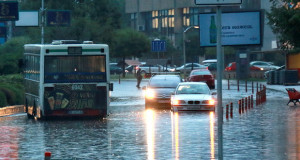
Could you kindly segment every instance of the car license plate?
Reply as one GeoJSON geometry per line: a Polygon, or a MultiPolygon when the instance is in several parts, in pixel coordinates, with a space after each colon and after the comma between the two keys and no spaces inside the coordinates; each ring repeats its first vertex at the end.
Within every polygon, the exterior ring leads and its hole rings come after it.
{"type": "Polygon", "coordinates": [[[68,111],[68,114],[83,114],[83,111],[81,110],[72,110],[68,111]]]}
{"type": "Polygon", "coordinates": [[[170,100],[158,100],[158,103],[170,103],[170,100]]]}

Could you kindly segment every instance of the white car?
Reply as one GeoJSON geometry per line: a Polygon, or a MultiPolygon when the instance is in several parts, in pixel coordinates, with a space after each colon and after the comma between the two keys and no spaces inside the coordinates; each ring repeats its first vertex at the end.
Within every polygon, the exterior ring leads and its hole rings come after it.
{"type": "Polygon", "coordinates": [[[215,111],[215,109],[216,101],[214,95],[217,93],[211,91],[206,83],[202,82],[181,82],[183,83],[179,83],[175,91],[171,96],[171,110],[174,111],[215,111]]]}

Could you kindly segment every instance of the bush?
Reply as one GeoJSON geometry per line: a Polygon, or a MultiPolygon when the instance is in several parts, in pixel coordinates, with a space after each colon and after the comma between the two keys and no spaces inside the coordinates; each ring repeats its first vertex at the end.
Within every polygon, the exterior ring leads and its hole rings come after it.
{"type": "Polygon", "coordinates": [[[10,95],[11,98],[12,96],[13,99],[11,100],[13,100],[10,105],[15,105],[24,104],[24,90],[20,88],[15,87],[17,86],[6,84],[0,84],[0,88],[4,88],[12,92],[14,96],[10,95]]]}
{"type": "Polygon", "coordinates": [[[1,90],[0,93],[0,107],[4,107],[8,105],[7,100],[5,95],[1,90]]]}
{"type": "Polygon", "coordinates": [[[1,92],[4,93],[5,97],[6,95],[6,98],[8,105],[14,105],[16,100],[16,96],[15,96],[14,92],[6,88],[1,86],[0,89],[1,92]]]}

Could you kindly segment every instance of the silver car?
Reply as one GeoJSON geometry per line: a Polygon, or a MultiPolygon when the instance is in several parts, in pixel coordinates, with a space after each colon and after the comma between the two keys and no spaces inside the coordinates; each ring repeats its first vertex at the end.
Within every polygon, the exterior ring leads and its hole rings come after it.
{"type": "Polygon", "coordinates": [[[198,63],[186,63],[186,64],[176,68],[173,68],[169,69],[169,71],[174,72],[179,72],[183,73],[185,68],[186,72],[191,72],[192,70],[199,69],[204,69],[209,67],[202,65],[198,63]]]}
{"type": "Polygon", "coordinates": [[[170,108],[170,101],[171,95],[175,90],[177,86],[182,80],[180,76],[178,75],[153,75],[155,76],[151,77],[147,85],[147,86],[142,87],[145,92],[145,108],[159,108],[166,107],[170,108]]]}
{"type": "Polygon", "coordinates": [[[261,70],[274,70],[280,68],[279,66],[276,66],[269,62],[261,61],[252,61],[251,63],[250,61],[250,66],[255,66],[261,68],[261,70]]]}

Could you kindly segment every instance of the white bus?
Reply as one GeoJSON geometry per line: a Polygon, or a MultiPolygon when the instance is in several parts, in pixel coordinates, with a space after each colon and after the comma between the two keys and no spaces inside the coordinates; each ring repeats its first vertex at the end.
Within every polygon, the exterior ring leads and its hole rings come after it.
{"type": "Polygon", "coordinates": [[[51,44],[26,44],[24,47],[24,62],[25,100],[25,109],[29,118],[36,118],[69,117],[105,117],[107,114],[107,108],[109,105],[109,92],[113,90],[113,86],[110,82],[109,61],[109,47],[105,44],[81,44],[76,41],[68,41],[55,41],[51,44]]]}

